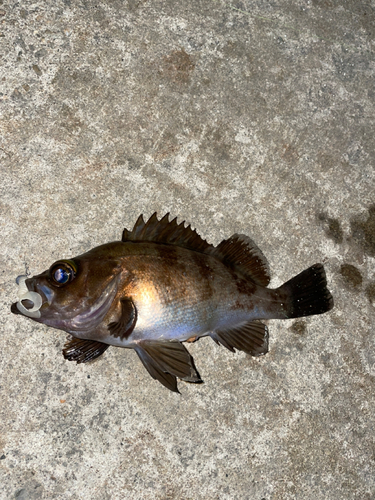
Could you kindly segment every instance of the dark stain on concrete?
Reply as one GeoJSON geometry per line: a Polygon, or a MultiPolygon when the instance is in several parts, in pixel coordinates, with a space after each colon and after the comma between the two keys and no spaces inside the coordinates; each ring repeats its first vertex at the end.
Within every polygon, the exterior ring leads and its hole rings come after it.
{"type": "Polygon", "coordinates": [[[26,483],[22,488],[16,491],[13,498],[20,500],[36,500],[42,498],[45,491],[43,485],[32,479],[26,483]]]}
{"type": "Polygon", "coordinates": [[[362,276],[359,270],[354,266],[350,264],[343,264],[340,269],[340,272],[344,280],[344,283],[350,288],[357,288],[362,284],[363,280],[362,276]]]}
{"type": "Polygon", "coordinates": [[[340,224],[338,220],[334,218],[329,217],[327,213],[322,212],[317,214],[317,218],[319,222],[323,225],[326,235],[331,239],[337,244],[343,243],[343,232],[340,224]]]}
{"type": "Polygon", "coordinates": [[[230,40],[223,46],[222,51],[225,56],[232,59],[235,58],[240,58],[246,61],[247,69],[253,64],[254,60],[254,56],[252,52],[249,48],[248,43],[237,40],[230,40]]]}
{"type": "Polygon", "coordinates": [[[159,141],[156,148],[154,156],[155,160],[161,161],[176,154],[180,148],[180,145],[174,133],[170,131],[165,131],[159,141]]]}
{"type": "Polygon", "coordinates": [[[333,169],[337,164],[338,163],[333,156],[325,152],[319,152],[317,160],[320,167],[323,171],[329,171],[333,169]]]}
{"type": "Polygon", "coordinates": [[[232,154],[232,149],[233,145],[230,136],[230,132],[227,126],[222,122],[214,126],[207,126],[204,137],[201,142],[201,150],[206,155],[209,162],[213,163],[230,161],[232,154]]]}
{"type": "MultiPolygon", "coordinates": [[[[344,172],[349,170],[350,168],[349,162],[344,160],[340,155],[333,154],[327,151],[320,151],[317,155],[317,163],[320,168],[323,172],[328,172],[334,169],[339,169],[344,172]]],[[[326,92],[331,96],[335,93],[332,91],[325,90],[322,94],[324,97],[326,92]]],[[[321,97],[318,102],[325,102],[321,97]]],[[[329,107],[326,105],[324,105],[324,108],[329,107]]],[[[326,102],[328,99],[326,97],[326,102]]]]}
{"type": "Polygon", "coordinates": [[[286,161],[289,163],[295,163],[297,162],[299,158],[299,154],[297,150],[293,145],[289,144],[283,144],[282,148],[281,157],[286,161]]]}
{"type": "Polygon", "coordinates": [[[184,49],[173,52],[169,55],[164,58],[161,74],[166,76],[169,79],[176,83],[188,83],[191,72],[195,69],[195,65],[191,57],[186,53],[184,49]]]}
{"type": "Polygon", "coordinates": [[[127,5],[128,10],[132,13],[136,12],[136,11],[146,3],[146,0],[128,0],[127,5]]]}
{"type": "Polygon", "coordinates": [[[367,285],[365,290],[366,294],[367,297],[372,304],[375,305],[375,281],[373,282],[371,282],[367,285]]]}
{"type": "Polygon", "coordinates": [[[296,320],[298,321],[294,321],[294,322],[290,328],[290,330],[294,333],[298,335],[303,335],[306,333],[307,329],[305,321],[301,320],[296,320]]]}
{"type": "Polygon", "coordinates": [[[32,67],[34,71],[37,75],[37,76],[41,76],[42,74],[42,72],[38,65],[34,64],[32,67]]]}
{"type": "Polygon", "coordinates": [[[361,248],[367,255],[374,257],[375,255],[375,203],[368,208],[369,214],[366,221],[364,221],[358,217],[353,217],[350,222],[352,234],[352,238],[361,248]]]}
{"type": "Polygon", "coordinates": [[[61,119],[60,126],[65,129],[71,132],[73,132],[82,128],[83,124],[83,123],[76,115],[75,111],[65,104],[63,104],[60,115],[61,119]]]}

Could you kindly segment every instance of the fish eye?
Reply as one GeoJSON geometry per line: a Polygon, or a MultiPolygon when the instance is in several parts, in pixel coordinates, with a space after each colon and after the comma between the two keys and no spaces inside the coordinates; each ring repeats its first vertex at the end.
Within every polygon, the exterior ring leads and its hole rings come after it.
{"type": "Polygon", "coordinates": [[[72,281],[75,277],[77,272],[77,268],[76,264],[72,261],[59,261],[51,266],[49,273],[51,279],[55,285],[61,286],[66,284],[72,281]]]}

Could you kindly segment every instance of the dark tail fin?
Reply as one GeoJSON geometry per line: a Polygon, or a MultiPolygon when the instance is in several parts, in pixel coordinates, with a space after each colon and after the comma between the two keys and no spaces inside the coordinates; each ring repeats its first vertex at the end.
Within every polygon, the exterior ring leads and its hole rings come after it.
{"type": "Polygon", "coordinates": [[[283,306],[287,318],[295,318],[325,313],[333,308],[333,298],[327,287],[326,275],[322,264],[317,264],[307,269],[284,284],[275,291],[282,297],[286,297],[286,302],[283,306]]]}

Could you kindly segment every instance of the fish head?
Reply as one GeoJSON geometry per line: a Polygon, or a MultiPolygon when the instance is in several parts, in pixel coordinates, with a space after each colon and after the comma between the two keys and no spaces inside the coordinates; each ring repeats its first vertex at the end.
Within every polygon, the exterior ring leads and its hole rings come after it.
{"type": "Polygon", "coordinates": [[[19,286],[19,301],[12,304],[11,311],[15,314],[21,314],[36,321],[73,334],[84,334],[94,330],[101,322],[109,310],[115,298],[118,288],[121,270],[119,263],[110,258],[95,258],[88,253],[87,256],[83,255],[69,260],[59,260],[52,264],[49,269],[34,277],[19,276],[16,281],[19,286]]]}

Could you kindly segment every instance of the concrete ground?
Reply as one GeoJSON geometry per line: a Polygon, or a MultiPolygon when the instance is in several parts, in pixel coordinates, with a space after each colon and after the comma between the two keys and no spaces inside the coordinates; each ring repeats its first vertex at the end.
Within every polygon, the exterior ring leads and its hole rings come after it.
{"type": "Polygon", "coordinates": [[[375,345],[374,326],[375,290],[375,182],[374,165],[375,67],[374,62],[375,0],[224,1],[74,0],[0,1],[1,87],[1,310],[0,499],[132,499],[369,500],[375,498],[375,345]],[[57,259],[74,256],[100,244],[120,238],[123,227],[131,228],[140,213],[170,213],[189,222],[214,245],[235,232],[251,235],[269,259],[274,287],[316,262],[324,262],[336,306],[329,314],[297,320],[270,321],[270,353],[259,359],[232,353],[206,339],[189,346],[205,385],[179,384],[181,395],[174,394],[150,378],[133,351],[111,348],[93,364],[79,365],[64,360],[61,353],[66,334],[11,314],[9,305],[17,299],[16,275],[41,272],[57,259]]]}

